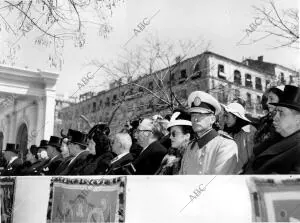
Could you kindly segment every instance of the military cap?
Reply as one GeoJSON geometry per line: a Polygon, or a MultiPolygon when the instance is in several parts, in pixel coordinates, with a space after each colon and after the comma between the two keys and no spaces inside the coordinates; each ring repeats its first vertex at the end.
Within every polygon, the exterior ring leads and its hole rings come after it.
{"type": "Polygon", "coordinates": [[[221,111],[221,106],[219,102],[214,97],[207,93],[202,91],[194,91],[189,95],[188,100],[189,112],[192,113],[212,113],[216,115],[218,115],[221,111]]]}

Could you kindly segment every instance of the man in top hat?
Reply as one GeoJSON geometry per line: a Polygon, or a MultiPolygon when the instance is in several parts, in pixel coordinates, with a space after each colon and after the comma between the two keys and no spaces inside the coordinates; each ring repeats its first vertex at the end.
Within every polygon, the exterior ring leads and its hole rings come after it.
{"type": "MultiPolygon", "coordinates": [[[[88,150],[86,150],[87,146],[87,134],[82,133],[82,132],[70,129],[69,130],[68,135],[69,143],[68,141],[68,146],[70,153],[70,155],[74,156],[73,158],[68,161],[68,162],[64,163],[65,167],[59,174],[60,175],[77,175],[81,172],[79,172],[85,164],[87,156],[90,154],[88,150]]],[[[61,168],[61,164],[60,167],[58,168],[61,168]]]]}
{"type": "Polygon", "coordinates": [[[44,165],[41,171],[41,174],[48,175],[54,175],[56,170],[63,160],[63,157],[61,153],[61,143],[62,139],[58,137],[54,136],[51,136],[49,142],[47,146],[47,153],[49,157],[49,161],[44,165]]]}
{"type": "Polygon", "coordinates": [[[32,172],[33,174],[33,167],[42,161],[40,160],[38,160],[37,151],[38,153],[38,147],[35,145],[31,145],[31,146],[28,150],[27,154],[26,155],[26,160],[23,164],[22,170],[21,173],[23,175],[31,175],[32,172]]]}
{"type": "Polygon", "coordinates": [[[6,149],[4,152],[4,157],[8,163],[2,174],[4,176],[15,176],[20,175],[20,173],[23,163],[21,159],[19,158],[18,157],[18,153],[15,147],[15,144],[7,143],[6,149]]]}
{"type": "Polygon", "coordinates": [[[258,155],[246,165],[245,169],[244,174],[300,174],[300,102],[300,88],[295,86],[290,85],[286,85],[283,94],[278,103],[270,103],[276,107],[276,114],[273,123],[276,130],[283,138],[283,139],[276,143],[270,146],[258,155]]]}
{"type": "Polygon", "coordinates": [[[49,158],[47,152],[47,150],[48,140],[41,140],[40,142],[40,146],[38,147],[38,151],[37,156],[38,154],[38,159],[44,161],[42,160],[47,160],[49,158]]]}
{"type": "Polygon", "coordinates": [[[30,169],[33,171],[28,175],[40,175],[41,172],[43,167],[49,160],[48,153],[47,155],[47,150],[48,140],[42,140],[41,139],[40,144],[37,148],[38,152],[37,150],[38,161],[40,161],[41,162],[37,162],[30,167],[30,169]]]}
{"type": "Polygon", "coordinates": [[[189,111],[191,114],[191,120],[193,129],[196,134],[196,138],[189,144],[183,156],[179,174],[197,175],[208,174],[234,174],[237,167],[238,158],[237,145],[232,139],[219,135],[212,127],[216,120],[216,116],[221,112],[221,107],[218,101],[212,96],[202,91],[195,91],[190,94],[188,98],[188,106],[190,107],[189,111]]]}

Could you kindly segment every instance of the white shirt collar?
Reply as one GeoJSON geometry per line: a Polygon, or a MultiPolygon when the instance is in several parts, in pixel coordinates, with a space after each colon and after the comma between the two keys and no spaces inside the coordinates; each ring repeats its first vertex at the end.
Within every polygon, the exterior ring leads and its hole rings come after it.
{"type": "Polygon", "coordinates": [[[126,153],[123,153],[114,158],[111,163],[113,163],[120,159],[126,155],[130,153],[128,152],[124,152],[126,153]]]}
{"type": "Polygon", "coordinates": [[[15,156],[11,158],[8,164],[9,165],[15,160],[19,157],[17,156],[15,156]]]}
{"type": "Polygon", "coordinates": [[[69,165],[82,153],[88,150],[84,150],[80,152],[73,158],[72,159],[69,164],[69,165]]]}

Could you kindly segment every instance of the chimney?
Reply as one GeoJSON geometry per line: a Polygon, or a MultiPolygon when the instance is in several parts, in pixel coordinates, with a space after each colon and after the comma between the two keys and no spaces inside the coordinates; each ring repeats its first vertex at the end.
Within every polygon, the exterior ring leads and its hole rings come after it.
{"type": "Polygon", "coordinates": [[[258,59],[259,62],[263,62],[263,56],[259,56],[258,59]]]}

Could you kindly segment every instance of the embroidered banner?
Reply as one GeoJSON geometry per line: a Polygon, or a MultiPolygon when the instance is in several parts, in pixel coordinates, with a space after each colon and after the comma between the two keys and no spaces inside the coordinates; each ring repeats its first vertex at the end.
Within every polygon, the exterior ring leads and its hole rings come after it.
{"type": "Polygon", "coordinates": [[[266,179],[251,177],[248,181],[248,188],[249,188],[252,206],[252,211],[253,221],[260,222],[300,222],[300,178],[296,179],[292,179],[280,180],[278,178],[274,179],[266,179]]]}
{"type": "Polygon", "coordinates": [[[14,202],[15,186],[15,177],[0,177],[0,208],[1,212],[0,221],[2,223],[12,223],[13,221],[13,206],[14,202]]]}
{"type": "Polygon", "coordinates": [[[105,179],[85,179],[58,177],[54,177],[51,181],[51,187],[47,218],[48,222],[58,223],[63,222],[69,223],[82,222],[96,223],[109,222],[125,222],[125,209],[126,177],[111,178],[105,179]]]}

